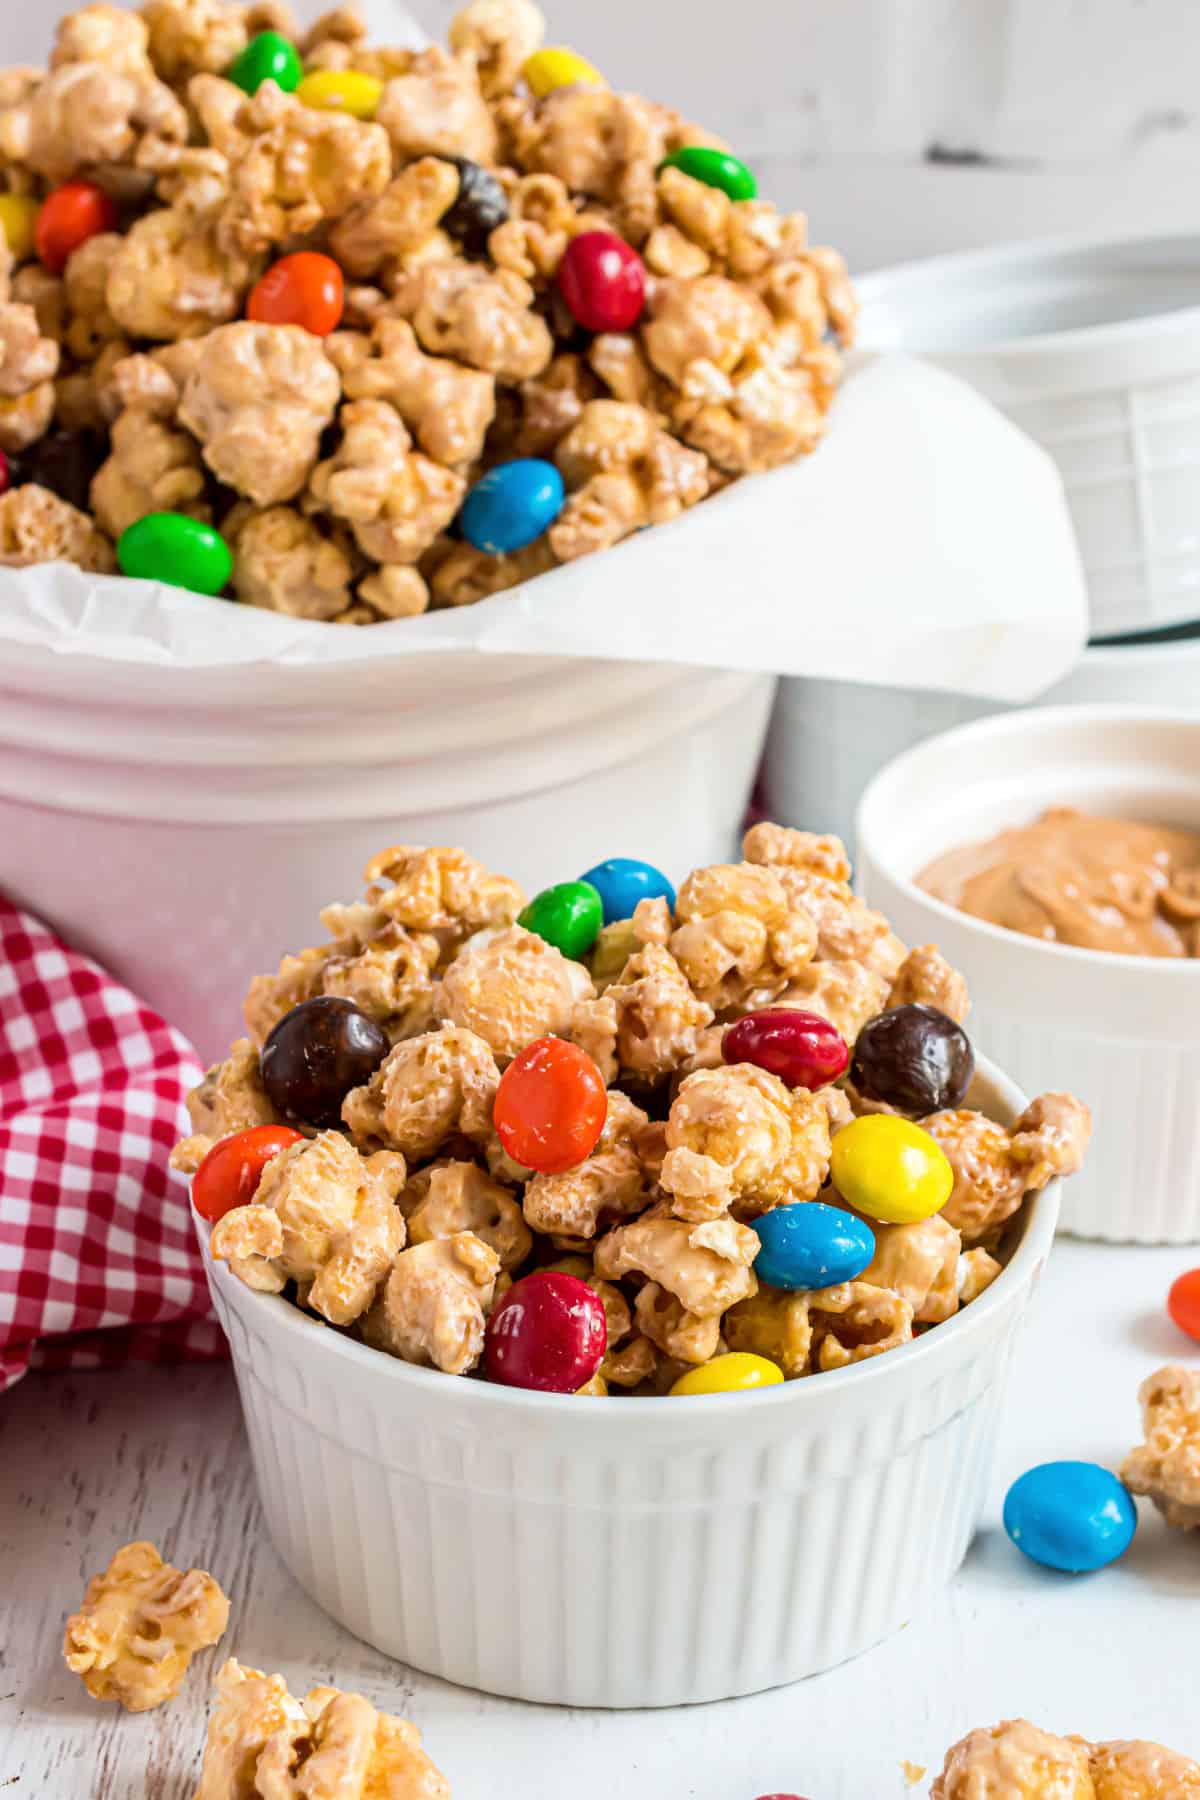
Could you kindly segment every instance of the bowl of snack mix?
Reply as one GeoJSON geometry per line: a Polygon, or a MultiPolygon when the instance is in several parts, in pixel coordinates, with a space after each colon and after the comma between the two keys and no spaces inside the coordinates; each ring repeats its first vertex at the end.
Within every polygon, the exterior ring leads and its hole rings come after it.
{"type": "Polygon", "coordinates": [[[1200,372],[1200,240],[1194,233],[1105,242],[1074,238],[1011,245],[927,259],[876,272],[860,285],[864,311],[863,338],[870,347],[903,347],[968,380],[1050,453],[1061,472],[1087,575],[1093,637],[1132,633],[1197,619],[1198,564],[1194,520],[1200,502],[1194,388],[1200,372]]]}
{"type": "Polygon", "coordinates": [[[292,1574],[340,1622],[393,1657],[462,1684],[540,1702],[629,1708],[719,1699],[804,1677],[869,1649],[941,1590],[961,1561],[980,1514],[1011,1347],[1054,1235],[1058,1180],[1080,1166],[1092,1124],[1086,1106],[1058,1089],[1031,1101],[971,1048],[966,982],[930,942],[910,950],[853,891],[841,842],[763,823],[746,833],[742,862],[697,868],[677,887],[653,864],[618,856],[532,897],[461,851],[390,848],[371,861],[364,900],[325,909],[328,938],[250,984],[243,1035],[188,1099],[195,1134],[178,1146],[217,1311],[231,1344],[268,1530],[292,1574]]]}
{"type": "Polygon", "coordinates": [[[391,836],[474,843],[497,860],[542,829],[521,870],[536,881],[557,857],[590,864],[617,827],[630,850],[692,858],[728,854],[754,776],[773,685],[767,674],[606,659],[433,651],[436,621],[519,608],[528,582],[567,583],[601,551],[589,606],[601,615],[608,561],[638,561],[745,477],[793,463],[820,445],[856,306],[841,256],[809,243],[804,215],[776,210],[733,151],[665,105],[616,91],[575,52],[544,44],[545,22],[532,0],[471,0],[450,19],[447,48],[378,45],[351,7],[301,29],[282,1],[148,0],[138,9],[92,4],[61,19],[46,67],[0,77],[0,655],[7,730],[0,760],[0,880],[213,1050],[218,1018],[253,969],[295,936],[342,869],[391,836]],[[370,626],[380,665],[346,657],[344,626],[370,626]],[[114,876],[77,905],[79,865],[97,863],[114,876]],[[677,845],[662,843],[664,792],[677,845]]]}
{"type": "Polygon", "coordinates": [[[1197,1080],[1200,1004],[1200,717],[1143,707],[1080,706],[1000,714],[936,736],[894,760],[869,785],[858,811],[858,844],[863,891],[906,935],[936,936],[948,955],[970,969],[978,1039],[1023,1086],[1035,1088],[1043,1071],[1066,1069],[1097,1115],[1097,1141],[1085,1175],[1064,1195],[1063,1227],[1080,1236],[1132,1243],[1200,1242],[1200,1087],[1197,1080]]]}

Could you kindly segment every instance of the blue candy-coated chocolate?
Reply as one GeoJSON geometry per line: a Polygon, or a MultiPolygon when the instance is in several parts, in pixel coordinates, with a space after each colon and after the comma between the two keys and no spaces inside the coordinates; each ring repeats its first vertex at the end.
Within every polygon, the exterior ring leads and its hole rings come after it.
{"type": "Polygon", "coordinates": [[[664,874],[651,864],[635,859],[614,857],[585,872],[581,879],[596,888],[601,897],[605,925],[631,917],[639,901],[646,898],[665,898],[670,908],[674,909],[676,898],[675,888],[664,874]]]}
{"type": "Polygon", "coordinates": [[[872,1261],[876,1247],[874,1234],[866,1222],[840,1208],[816,1202],[780,1206],[751,1222],[762,1243],[753,1265],[758,1281],[788,1291],[820,1289],[856,1278],[872,1261]]]}
{"type": "Polygon", "coordinates": [[[1117,1560],[1131,1543],[1138,1523],[1135,1501],[1115,1475],[1100,1465],[1077,1461],[1056,1461],[1032,1467],[1019,1477],[1008,1490],[1003,1509],[1003,1523],[1010,1540],[1031,1560],[1047,1567],[1073,1573],[1095,1571],[1117,1560]]]}
{"type": "Polygon", "coordinates": [[[564,478],[553,464],[538,458],[523,458],[495,466],[472,487],[465,500],[459,517],[463,535],[472,546],[486,554],[498,555],[517,551],[537,539],[555,521],[565,502],[564,478]]]}

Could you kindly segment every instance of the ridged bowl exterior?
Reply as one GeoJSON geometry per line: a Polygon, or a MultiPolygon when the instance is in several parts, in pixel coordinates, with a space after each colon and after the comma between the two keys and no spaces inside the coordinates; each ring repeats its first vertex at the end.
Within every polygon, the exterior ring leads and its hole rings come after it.
{"type": "MultiPolygon", "coordinates": [[[[981,1301],[912,1345],[844,1371],[748,1396],[611,1402],[534,1395],[414,1369],[355,1344],[278,1299],[253,1293],[209,1262],[210,1286],[233,1353],[265,1517],[276,1548],[297,1580],[343,1626],[400,1661],[466,1686],[526,1700],[586,1707],[646,1707],[719,1700],[799,1679],[855,1656],[900,1628],[956,1571],[980,1516],[1012,1345],[1052,1239],[1058,1199],[1052,1189],[1029,1205],[1007,1269],[981,1301]]],[[[1022,1102],[1008,1082],[984,1072],[978,1104],[1011,1118],[1022,1102]]]]}

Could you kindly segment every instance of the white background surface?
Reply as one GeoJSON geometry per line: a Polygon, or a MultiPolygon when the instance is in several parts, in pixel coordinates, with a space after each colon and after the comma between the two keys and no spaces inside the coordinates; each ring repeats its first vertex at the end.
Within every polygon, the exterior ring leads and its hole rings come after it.
{"type": "Polygon", "coordinates": [[[191,1800],[204,1729],[209,1680],[224,1653],[289,1676],[293,1689],[332,1680],[416,1721],[458,1800],[633,1800],[750,1800],[775,1792],[823,1800],[901,1800],[909,1791],[901,1761],[930,1765],[923,1794],[950,1743],[972,1726],[1023,1713],[1060,1732],[1156,1738],[1200,1758],[1200,1712],[1196,1704],[1195,1622],[1200,1594],[1200,1541],[1169,1531],[1147,1506],[1133,1547],[1119,1566],[1087,1578],[1041,1572],[1013,1550],[998,1525],[1005,1486],[1030,1463],[1065,1456],[1116,1464],[1137,1438],[1136,1385],[1161,1362],[1200,1357],[1162,1311],[1166,1287],[1197,1253],[1058,1244],[1014,1366],[1006,1423],[984,1527],[951,1591],[884,1647],[812,1681],[728,1704],[643,1714],[577,1713],[489,1699],[412,1673],[353,1640],[313,1608],[275,1559],[258,1518],[232,1378],[224,1368],[27,1378],[0,1407],[0,1793],[60,1800],[191,1800]],[[196,1662],[180,1700],[154,1715],[120,1716],[91,1702],[58,1658],[63,1619],[79,1602],[85,1581],[121,1542],[148,1535],[176,1560],[210,1566],[231,1594],[234,1612],[226,1644],[196,1662]]]}

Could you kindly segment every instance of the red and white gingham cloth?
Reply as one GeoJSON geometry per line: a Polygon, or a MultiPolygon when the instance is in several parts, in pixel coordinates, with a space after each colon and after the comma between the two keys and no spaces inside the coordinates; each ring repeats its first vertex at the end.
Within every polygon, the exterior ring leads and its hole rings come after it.
{"type": "Polygon", "coordinates": [[[224,1341],[211,1313],[185,1186],[168,1173],[168,1152],[190,1128],[183,1098],[202,1073],[187,1039],[98,967],[0,896],[0,1393],[33,1366],[95,1368],[136,1360],[165,1361],[208,1360],[224,1356],[224,1341]]]}

